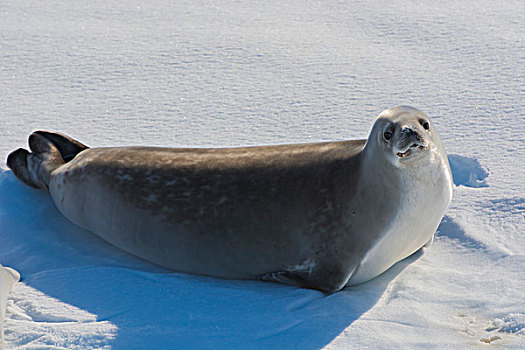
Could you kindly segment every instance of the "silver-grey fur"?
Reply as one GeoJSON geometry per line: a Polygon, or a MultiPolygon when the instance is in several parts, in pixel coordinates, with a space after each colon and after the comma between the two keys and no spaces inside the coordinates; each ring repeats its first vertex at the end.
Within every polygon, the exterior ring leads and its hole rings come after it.
{"type": "Polygon", "coordinates": [[[19,149],[9,156],[8,165],[21,180],[34,187],[47,188],[60,211],[74,223],[91,231],[116,246],[149,261],[177,271],[234,279],[263,279],[331,292],[338,291],[346,285],[369,280],[432,240],[433,235],[449,203],[452,189],[449,165],[437,132],[422,112],[409,107],[397,107],[383,112],[375,123],[368,140],[359,140],[291,145],[214,149],[184,149],[144,147],[90,148],[64,135],[46,132],[32,133],[29,143],[32,153],[19,149]],[[441,198],[419,198],[428,195],[441,198]],[[392,135],[387,141],[385,131],[392,135]]]}

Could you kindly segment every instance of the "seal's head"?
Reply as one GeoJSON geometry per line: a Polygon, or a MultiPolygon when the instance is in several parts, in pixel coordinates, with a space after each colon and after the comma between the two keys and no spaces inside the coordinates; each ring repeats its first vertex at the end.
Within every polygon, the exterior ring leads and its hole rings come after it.
{"type": "Polygon", "coordinates": [[[434,145],[434,141],[437,134],[428,117],[422,112],[412,107],[404,106],[400,106],[385,110],[378,116],[368,140],[374,147],[382,150],[388,160],[396,167],[402,167],[411,165],[428,157],[431,149],[434,145]]]}

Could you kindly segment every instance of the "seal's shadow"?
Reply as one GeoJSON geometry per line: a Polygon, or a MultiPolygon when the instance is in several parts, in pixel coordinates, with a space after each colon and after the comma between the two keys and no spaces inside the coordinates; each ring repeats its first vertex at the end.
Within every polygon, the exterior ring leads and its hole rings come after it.
{"type": "Polygon", "coordinates": [[[122,252],[99,239],[92,234],[73,225],[59,213],[46,193],[28,188],[17,181],[10,171],[0,170],[0,261],[19,270],[25,284],[61,301],[97,315],[98,320],[107,320],[118,328],[116,337],[109,345],[115,348],[286,348],[317,349],[328,344],[364,313],[376,304],[392,279],[422,254],[417,253],[394,266],[385,273],[368,283],[347,288],[333,295],[271,283],[254,281],[230,281],[170,272],[122,252]]]}

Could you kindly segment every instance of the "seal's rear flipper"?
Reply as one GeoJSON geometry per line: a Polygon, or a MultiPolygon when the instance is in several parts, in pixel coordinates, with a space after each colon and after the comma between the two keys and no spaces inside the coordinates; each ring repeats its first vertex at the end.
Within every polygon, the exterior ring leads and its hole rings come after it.
{"type": "Polygon", "coordinates": [[[32,134],[36,134],[44,137],[53,143],[60,153],[65,162],[69,162],[71,160],[79,153],[84,150],[89,148],[89,147],[70,137],[61,133],[45,131],[36,131],[32,134]]]}
{"type": "Polygon", "coordinates": [[[31,187],[39,189],[47,189],[51,173],[57,168],[65,163],[59,151],[51,141],[36,133],[32,133],[29,138],[29,144],[30,148],[33,153],[21,148],[13,152],[8,156],[7,165],[20,180],[31,187]]]}
{"type": "Polygon", "coordinates": [[[32,180],[28,170],[27,159],[30,154],[26,149],[20,148],[10,153],[7,159],[7,163],[8,167],[12,170],[16,177],[26,184],[34,188],[39,188],[39,186],[32,180]]]}

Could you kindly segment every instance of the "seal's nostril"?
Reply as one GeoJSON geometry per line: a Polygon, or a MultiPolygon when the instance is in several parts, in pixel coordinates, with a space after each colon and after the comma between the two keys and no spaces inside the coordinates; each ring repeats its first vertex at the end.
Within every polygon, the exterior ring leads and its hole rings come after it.
{"type": "Polygon", "coordinates": [[[422,141],[422,138],[420,134],[415,130],[409,127],[406,127],[402,129],[402,133],[403,137],[407,140],[410,139],[414,140],[414,139],[418,141],[422,141]]]}

